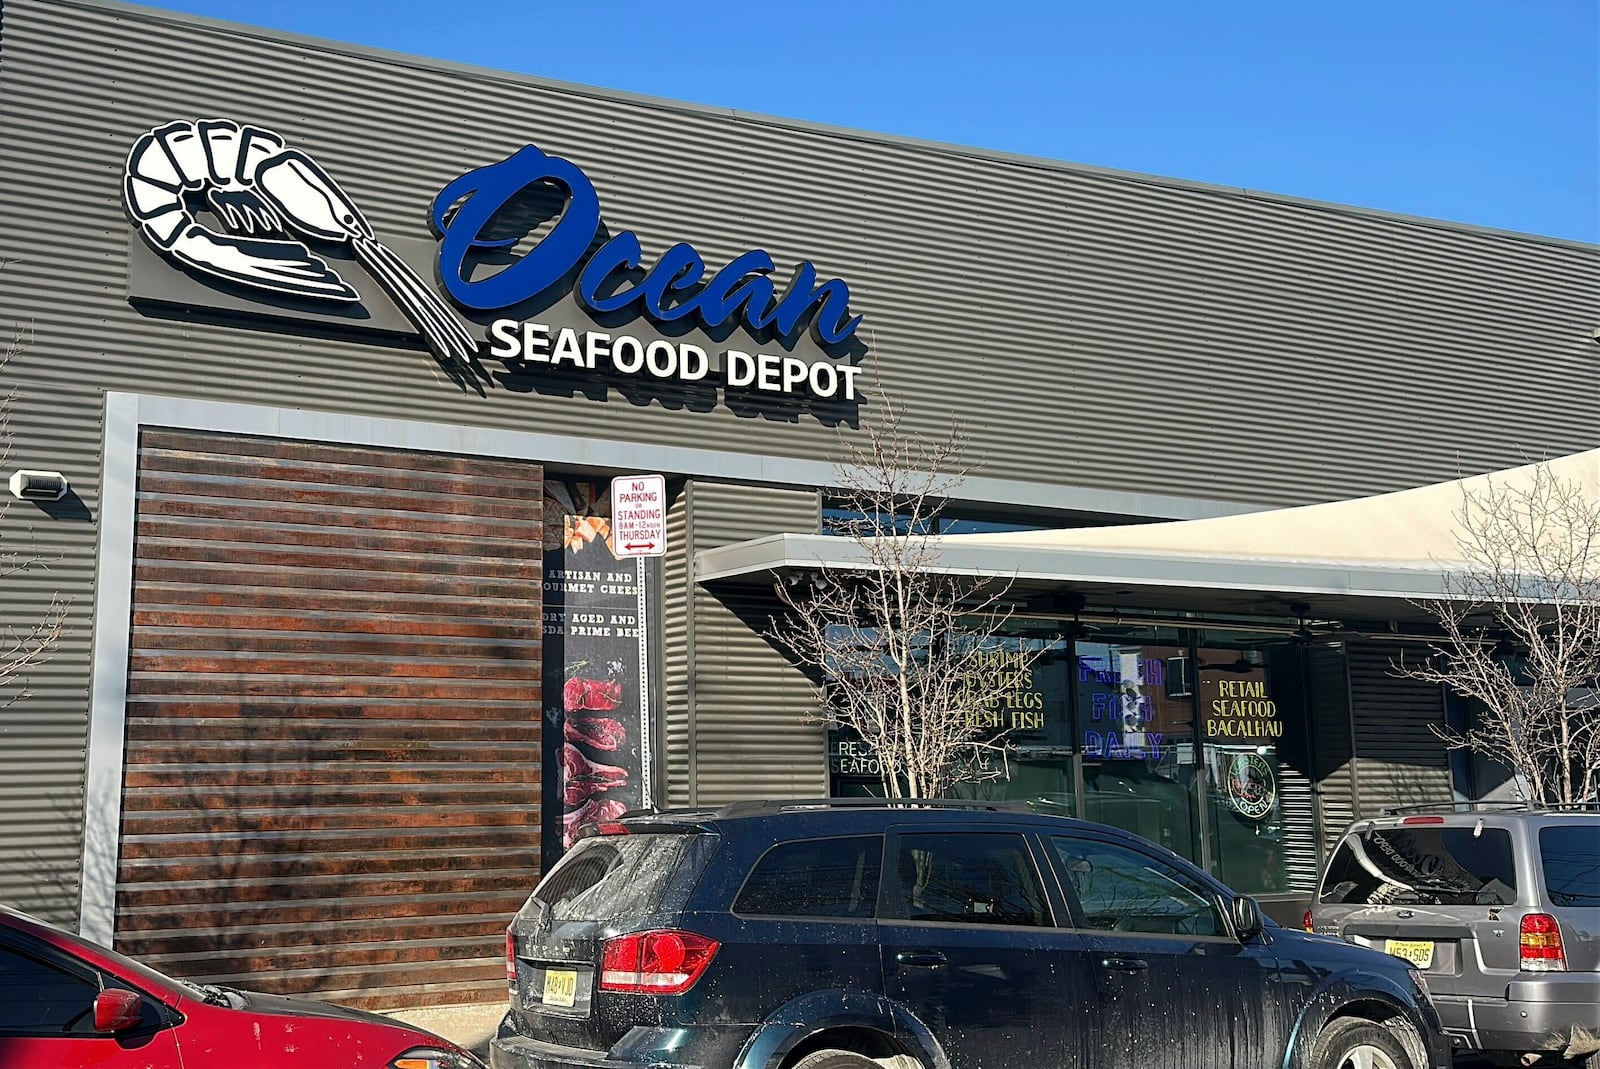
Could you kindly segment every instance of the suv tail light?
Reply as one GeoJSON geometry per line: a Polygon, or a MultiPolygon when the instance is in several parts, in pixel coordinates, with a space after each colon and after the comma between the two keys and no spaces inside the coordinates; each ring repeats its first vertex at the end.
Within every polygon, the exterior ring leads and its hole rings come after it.
{"type": "Polygon", "coordinates": [[[1308,909],[1303,913],[1302,926],[1304,931],[1308,933],[1315,933],[1314,919],[1312,911],[1308,909]]]}
{"type": "Polygon", "coordinates": [[[509,927],[506,931],[506,975],[508,986],[514,988],[517,980],[515,940],[513,929],[509,927]]]}
{"type": "Polygon", "coordinates": [[[1545,913],[1530,913],[1523,916],[1520,925],[1520,968],[1524,971],[1566,971],[1567,967],[1559,926],[1555,918],[1545,913]]]}
{"type": "Polygon", "coordinates": [[[687,991],[695,984],[711,962],[719,946],[717,941],[695,933],[677,930],[658,930],[610,938],[604,943],[599,989],[620,993],[678,994],[687,991]]]}

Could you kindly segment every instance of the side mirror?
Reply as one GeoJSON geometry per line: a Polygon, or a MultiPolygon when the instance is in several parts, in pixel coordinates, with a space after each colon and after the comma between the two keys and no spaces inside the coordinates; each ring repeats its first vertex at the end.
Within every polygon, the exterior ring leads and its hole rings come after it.
{"type": "Polygon", "coordinates": [[[96,996],[93,1005],[95,1033],[114,1034],[136,1026],[142,1018],[142,1001],[139,995],[131,991],[119,989],[105,989],[96,996]]]}
{"type": "Polygon", "coordinates": [[[1242,941],[1248,941],[1261,934],[1265,925],[1261,908],[1256,900],[1247,896],[1242,896],[1232,900],[1230,907],[1231,916],[1238,938],[1242,941]]]}

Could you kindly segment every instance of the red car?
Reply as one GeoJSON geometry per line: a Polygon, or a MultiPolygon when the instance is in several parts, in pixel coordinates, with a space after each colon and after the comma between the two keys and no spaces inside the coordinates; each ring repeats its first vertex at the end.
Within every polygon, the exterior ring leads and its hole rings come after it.
{"type": "Polygon", "coordinates": [[[470,1053],[430,1033],[375,1014],[313,1002],[211,986],[196,986],[167,977],[120,954],[0,905],[0,1066],[4,1069],[303,1069],[482,1069],[482,1063],[470,1053]]]}

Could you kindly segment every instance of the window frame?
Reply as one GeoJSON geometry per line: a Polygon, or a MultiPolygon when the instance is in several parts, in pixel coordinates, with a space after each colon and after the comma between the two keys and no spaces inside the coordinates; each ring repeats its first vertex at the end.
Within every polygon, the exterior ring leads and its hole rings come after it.
{"type": "Polygon", "coordinates": [[[944,823],[896,825],[889,828],[881,876],[877,915],[879,923],[885,923],[996,932],[1048,932],[1069,930],[1060,923],[1066,912],[1066,902],[1054,886],[1054,874],[1046,858],[1040,856],[1040,847],[1032,828],[997,825],[992,827],[944,823]],[[1024,858],[1031,865],[1045,912],[1045,923],[1024,925],[973,921],[912,918],[899,915],[904,897],[897,864],[899,844],[903,838],[919,835],[964,835],[1014,838],[1019,841],[1024,858]]]}
{"type": "Polygon", "coordinates": [[[860,832],[847,834],[815,835],[780,840],[766,847],[749,867],[730,901],[729,912],[743,920],[820,924],[877,924],[884,890],[884,870],[887,853],[887,835],[883,832],[860,832]],[[778,914],[741,912],[737,907],[754,875],[769,855],[780,849],[800,844],[851,839],[877,839],[879,852],[878,859],[879,870],[871,914],[863,917],[844,917],[808,914],[778,914]]]}
{"type": "Polygon", "coordinates": [[[1040,831],[1044,851],[1073,921],[1073,931],[1081,936],[1105,939],[1161,939],[1188,942],[1201,941],[1242,945],[1235,929],[1229,897],[1207,873],[1175,854],[1167,857],[1124,839],[1072,830],[1040,831]],[[1089,927],[1081,899],[1054,844],[1056,838],[1120,849],[1186,878],[1206,893],[1220,921],[1221,932],[1214,935],[1111,930],[1089,927]]]}

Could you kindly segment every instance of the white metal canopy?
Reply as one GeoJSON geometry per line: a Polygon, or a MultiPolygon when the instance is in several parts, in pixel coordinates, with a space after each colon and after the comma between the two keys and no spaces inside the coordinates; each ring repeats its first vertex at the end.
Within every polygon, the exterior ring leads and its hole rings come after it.
{"type": "MultiPolygon", "coordinates": [[[[1423,616],[1412,602],[1443,597],[1442,576],[1463,566],[1458,541],[1459,512],[1466,494],[1483,490],[1491,480],[1498,489],[1529,487],[1537,464],[1530,465],[1371,497],[1197,520],[996,534],[940,536],[941,568],[954,574],[1010,576],[1018,594],[1068,589],[1086,594],[1093,604],[1195,611],[1289,614],[1288,605],[1304,601],[1316,616],[1405,620],[1423,616]]],[[[866,567],[860,548],[850,539],[808,534],[782,534],[700,552],[695,561],[700,582],[757,581],[789,570],[866,567]]],[[[1578,485],[1590,499],[1600,501],[1600,448],[1547,461],[1554,477],[1578,485]]]]}

